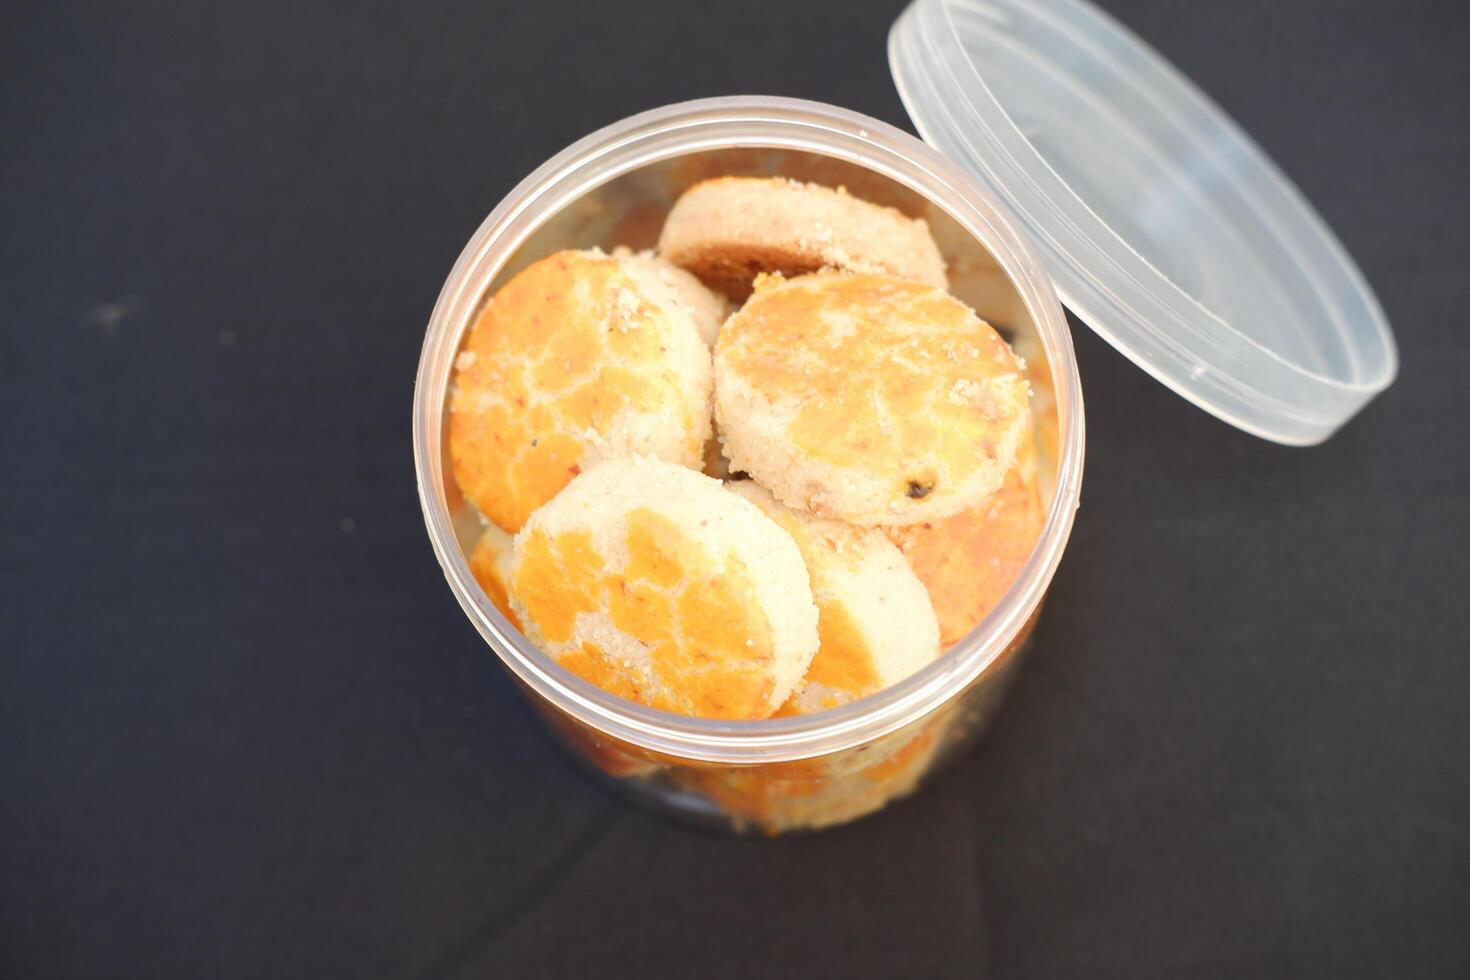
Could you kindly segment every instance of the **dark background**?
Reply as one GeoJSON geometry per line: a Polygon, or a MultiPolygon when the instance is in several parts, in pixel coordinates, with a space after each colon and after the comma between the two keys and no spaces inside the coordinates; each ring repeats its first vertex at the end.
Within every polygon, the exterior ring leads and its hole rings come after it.
{"type": "Polygon", "coordinates": [[[1400,380],[1323,448],[1283,449],[1240,433],[1185,404],[1076,325],[1090,431],[1085,501],[1029,665],[990,736],[918,798],[867,821],[812,838],[771,843],[705,836],[629,808],[581,776],[540,730],[444,585],[419,518],[409,444],[412,377],[430,306],[464,241],[510,186],[561,146],[625,114],[688,97],[757,92],[820,98],[908,126],[885,67],[884,40],[899,3],[480,3],[386,7],[233,4],[4,6],[0,36],[0,975],[162,977],[781,975],[1073,977],[1470,976],[1470,471],[1465,454],[1470,397],[1467,18],[1459,3],[1106,3],[1230,110],[1316,202],[1376,287],[1402,347],[1400,380]]]}

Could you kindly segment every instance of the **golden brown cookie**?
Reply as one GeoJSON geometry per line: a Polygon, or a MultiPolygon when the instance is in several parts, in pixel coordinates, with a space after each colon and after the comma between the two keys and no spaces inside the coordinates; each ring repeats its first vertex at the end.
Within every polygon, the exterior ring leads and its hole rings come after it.
{"type": "Polygon", "coordinates": [[[826,268],[907,278],[942,289],[947,288],[944,262],[924,221],[852,196],[842,190],[780,178],[723,177],[703,181],[686,190],[670,211],[659,239],[659,255],[697,275],[705,284],[738,301],[747,297],[758,273],[778,273],[794,276],[826,268]]]}
{"type": "Polygon", "coordinates": [[[819,648],[799,686],[777,713],[781,715],[804,714],[845,704],[876,692],[904,678],[933,661],[939,653],[939,627],[927,592],[897,547],[878,530],[857,527],[788,508],[752,480],[729,484],[728,489],[755,504],[793,537],[805,560],[818,612],[819,648]]]}
{"type": "Polygon", "coordinates": [[[528,638],[567,669],[610,692],[643,704],[686,715],[730,719],[767,718],[789,697],[817,650],[817,615],[805,566],[793,539],[755,506],[697,471],[650,459],[606,460],[593,466],[532,515],[516,537],[508,594],[528,638]]]}
{"type": "Polygon", "coordinates": [[[690,276],[646,258],[564,250],[526,267],[486,302],[458,359],[450,405],[449,448],[455,477],[466,498],[503,529],[515,533],[534,509],[551,498],[584,467],[600,458],[640,454],[698,467],[710,432],[710,367],[707,341],[718,325],[708,322],[724,303],[691,304],[682,298],[688,289],[703,290],[690,276]]]}
{"type": "Polygon", "coordinates": [[[823,273],[790,280],[763,276],[750,300],[722,326],[715,356],[716,418],[731,467],[749,474],[785,504],[861,525],[901,525],[942,518],[974,506],[999,487],[1027,428],[1029,388],[1015,356],[1004,340],[969,308],[939,289],[890,277],[823,273]]]}
{"type": "Polygon", "coordinates": [[[1041,531],[1044,515],[1036,477],[1035,449],[1030,438],[1024,440],[1016,463],[999,490],[975,507],[936,521],[883,529],[905,555],[916,574],[926,586],[938,617],[941,645],[946,648],[961,639],[984,618],[1008,590],[1033,549],[1041,531]]]}

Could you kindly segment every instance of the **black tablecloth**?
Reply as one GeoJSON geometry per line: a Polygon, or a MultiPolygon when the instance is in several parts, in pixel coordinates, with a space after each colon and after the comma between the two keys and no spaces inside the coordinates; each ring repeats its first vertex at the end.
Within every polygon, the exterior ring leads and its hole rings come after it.
{"type": "Polygon", "coordinates": [[[707,836],[630,808],[580,775],[543,733],[445,587],[419,519],[409,441],[413,376],[427,314],[462,243],[510,186],[564,144],[628,113],[688,97],[753,92],[814,97],[908,125],[885,66],[884,43],[897,3],[488,3],[321,6],[297,4],[5,5],[0,24],[0,828],[0,975],[170,977],[777,975],[1081,977],[1470,976],[1470,541],[1467,114],[1466,9],[1455,3],[1108,2],[1114,13],[1170,56],[1256,135],[1338,231],[1381,296],[1403,350],[1401,379],[1324,447],[1283,449],[1238,432],[1187,405],[1074,323],[1090,418],[1085,500],[1028,666],[990,736],[917,799],[847,829],[778,843],[707,836]]]}

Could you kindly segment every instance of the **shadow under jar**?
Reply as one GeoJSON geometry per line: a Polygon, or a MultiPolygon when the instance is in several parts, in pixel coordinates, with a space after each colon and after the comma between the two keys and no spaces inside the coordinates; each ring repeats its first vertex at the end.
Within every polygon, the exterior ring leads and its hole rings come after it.
{"type": "Polygon", "coordinates": [[[414,407],[414,448],[421,501],[431,541],[451,588],[471,620],[548,723],[578,756],[636,800],[708,825],[777,834],[836,825],[873,812],[910,793],[970,742],[989,720],[1026,650],[1047,589],[1064,549],[1078,502],[1084,455],[1082,399],[1073,350],[1062,308],[1032,248],[994,198],[970,176],[927,145],[880,121],[818,102],[740,96],[670,105],[617,122],[566,149],[529,176],[494,210],[459,256],[433,311],[419,366],[414,407]],[[699,180],[724,175],[774,175],[845,187],[855,195],[927,220],[948,265],[952,292],[997,328],[1026,360],[1033,391],[1037,468],[1046,517],[1036,544],[1008,591],[979,625],[927,667],[895,685],[848,705],[799,717],[740,723],[684,717],[639,705],[605,692],[560,667],[516,631],[478,586],[467,563],[482,524],[455,486],[447,450],[448,397],[454,360],[481,303],[522,267],[562,248],[652,247],[667,212],[682,191],[699,180]]]}

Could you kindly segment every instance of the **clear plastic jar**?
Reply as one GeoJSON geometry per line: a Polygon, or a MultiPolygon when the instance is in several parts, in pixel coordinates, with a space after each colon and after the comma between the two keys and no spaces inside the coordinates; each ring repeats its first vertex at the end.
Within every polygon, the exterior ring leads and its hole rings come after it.
{"type": "Polygon", "coordinates": [[[636,799],[709,824],[775,834],[835,825],[875,811],[912,791],[975,736],[990,717],[1021,658],[1069,534],[1080,490],[1085,447],[1081,392],[1068,326],[1046,273],[1003,207],[969,175],[922,142],[880,121],[829,105],[771,97],[736,97],[676,104],[629,117],[567,148],[520,183],[483,223],[454,265],[433,312],[422,353],[414,402],[414,448],[422,506],[433,546],[458,602],[540,712],[574,752],[636,799]],[[524,265],[561,248],[652,246],[665,213],[685,186],[721,174],[774,174],[848,187],[855,195],[926,218],[949,264],[952,291],[1003,332],[1027,361],[1036,419],[1038,470],[1047,517],[1033,551],[1004,597],[970,634],[917,674],[877,694],[839,708],[794,718],[734,723],[677,716],[614,697],[566,671],[528,643],[493,605],[473,578],[466,558],[480,530],[480,521],[455,488],[447,453],[447,402],[454,359],[482,300],[524,265]]]}

